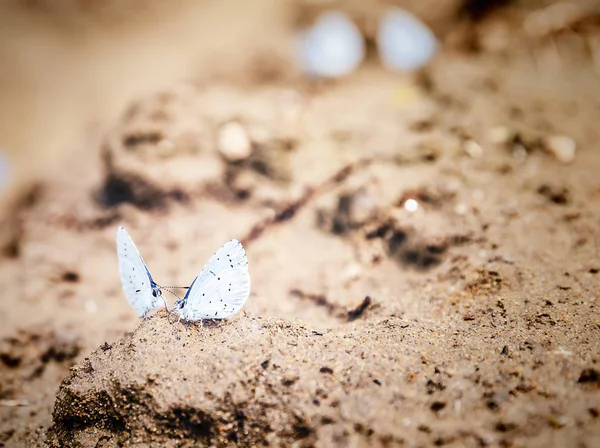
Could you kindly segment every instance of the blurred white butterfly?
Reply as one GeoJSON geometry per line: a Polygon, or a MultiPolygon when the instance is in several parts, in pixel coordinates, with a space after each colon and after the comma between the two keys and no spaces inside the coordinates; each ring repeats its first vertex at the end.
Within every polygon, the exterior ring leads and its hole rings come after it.
{"type": "Polygon", "coordinates": [[[234,239],[225,244],[211,256],[200,273],[194,280],[184,298],[176,302],[174,311],[182,318],[188,321],[196,321],[204,318],[211,319],[220,319],[232,316],[239,312],[245,303],[250,293],[250,280],[247,256],[241,243],[234,239]]]}
{"type": "Polygon", "coordinates": [[[124,228],[120,226],[117,230],[116,239],[119,269],[123,289],[129,303],[140,317],[145,316],[149,311],[158,307],[163,300],[160,287],[155,283],[141,255],[129,235],[124,228]]]}

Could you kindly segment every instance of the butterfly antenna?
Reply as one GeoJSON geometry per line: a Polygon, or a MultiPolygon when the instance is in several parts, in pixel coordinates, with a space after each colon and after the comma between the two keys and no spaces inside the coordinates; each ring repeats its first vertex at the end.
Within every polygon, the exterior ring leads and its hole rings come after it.
{"type": "MultiPolygon", "coordinates": [[[[178,300],[182,300],[180,296],[168,288],[172,288],[172,287],[157,285],[160,289],[170,293],[171,295],[175,296],[178,300]]],[[[183,287],[175,287],[178,288],[185,288],[183,287]]],[[[184,287],[187,288],[189,287],[184,287]]],[[[164,301],[164,298],[163,299],[164,301]]]]}
{"type": "MultiPolygon", "coordinates": [[[[180,301],[182,300],[181,297],[171,290],[170,288],[176,288],[185,289],[190,287],[182,287],[162,286],[157,284],[157,285],[160,289],[165,291],[169,293],[174,296],[180,301]]],[[[168,313],[168,321],[170,324],[172,323],[170,319],[171,315],[174,313],[175,307],[173,309],[169,310],[166,300],[163,296],[162,298],[165,303],[165,308],[167,309],[168,313]]]]}
{"type": "Polygon", "coordinates": [[[167,292],[168,292],[172,295],[176,297],[178,300],[182,300],[181,297],[174,292],[170,290],[165,288],[166,287],[160,287],[162,288],[167,292]]]}

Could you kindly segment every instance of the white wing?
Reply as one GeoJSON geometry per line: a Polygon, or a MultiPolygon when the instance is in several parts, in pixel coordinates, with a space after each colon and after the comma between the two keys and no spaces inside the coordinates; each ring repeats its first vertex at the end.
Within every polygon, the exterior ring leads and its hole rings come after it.
{"type": "Polygon", "coordinates": [[[147,312],[157,307],[159,303],[159,298],[154,295],[156,286],[138,250],[129,235],[122,226],[117,229],[116,239],[119,269],[123,289],[129,303],[140,317],[144,316],[147,312]]]}
{"type": "Polygon", "coordinates": [[[204,318],[220,319],[229,317],[240,311],[249,296],[250,288],[250,280],[247,257],[242,244],[236,240],[231,240],[221,247],[208,261],[201,272],[193,282],[183,300],[183,306],[179,312],[187,320],[194,321],[204,318]]]}

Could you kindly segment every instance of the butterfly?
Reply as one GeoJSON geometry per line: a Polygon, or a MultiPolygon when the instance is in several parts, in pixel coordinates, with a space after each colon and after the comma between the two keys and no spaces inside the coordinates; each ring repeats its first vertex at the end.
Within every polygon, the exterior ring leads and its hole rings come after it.
{"type": "Polygon", "coordinates": [[[121,226],[117,229],[116,240],[119,269],[123,290],[128,301],[133,308],[140,317],[144,317],[148,312],[158,307],[163,300],[160,286],[155,283],[140,253],[126,230],[121,226]]]}
{"type": "Polygon", "coordinates": [[[240,311],[249,296],[251,284],[246,253],[242,245],[238,240],[232,239],[215,252],[206,263],[199,275],[195,278],[183,299],[176,301],[174,312],[187,321],[196,321],[204,318],[209,319],[221,319],[233,316],[240,311]]]}

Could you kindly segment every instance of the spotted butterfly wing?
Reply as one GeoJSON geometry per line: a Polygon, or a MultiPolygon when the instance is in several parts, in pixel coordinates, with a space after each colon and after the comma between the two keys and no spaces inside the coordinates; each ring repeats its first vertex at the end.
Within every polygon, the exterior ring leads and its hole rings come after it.
{"type": "Polygon", "coordinates": [[[128,301],[133,308],[140,317],[144,316],[151,310],[157,307],[160,303],[160,290],[152,278],[137,248],[127,232],[122,226],[117,229],[116,240],[119,269],[123,290],[128,301]]]}
{"type": "Polygon", "coordinates": [[[234,239],[222,246],[208,261],[198,276],[194,280],[187,293],[178,306],[178,311],[183,318],[189,321],[195,321],[204,318],[220,319],[229,317],[238,313],[245,303],[249,295],[250,289],[250,280],[247,256],[241,243],[234,239]]]}

